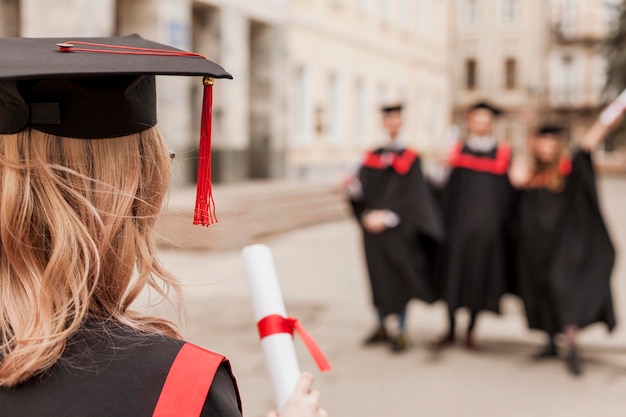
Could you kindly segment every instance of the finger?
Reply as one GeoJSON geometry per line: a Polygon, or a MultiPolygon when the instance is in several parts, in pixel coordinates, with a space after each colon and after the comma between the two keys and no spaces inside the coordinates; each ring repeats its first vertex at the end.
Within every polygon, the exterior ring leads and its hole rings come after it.
{"type": "Polygon", "coordinates": [[[320,398],[320,391],[315,389],[313,389],[308,395],[309,399],[316,404],[319,404],[320,398]]]}
{"type": "Polygon", "coordinates": [[[278,412],[274,410],[275,411],[272,411],[268,412],[267,416],[265,417],[278,417],[278,412]]]}
{"type": "Polygon", "coordinates": [[[302,396],[308,394],[311,390],[314,379],[313,375],[308,373],[303,373],[297,383],[292,395],[297,395],[302,396]]]}
{"type": "Polygon", "coordinates": [[[320,417],[328,417],[328,414],[326,410],[322,408],[321,407],[318,411],[317,416],[320,417]]]}

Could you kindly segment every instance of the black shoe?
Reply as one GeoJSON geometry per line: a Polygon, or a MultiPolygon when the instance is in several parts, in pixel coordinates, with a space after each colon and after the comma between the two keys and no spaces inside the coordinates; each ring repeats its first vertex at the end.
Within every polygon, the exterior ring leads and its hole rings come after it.
{"type": "Polygon", "coordinates": [[[476,352],[480,352],[481,348],[477,345],[474,337],[472,333],[468,333],[466,339],[465,344],[465,348],[468,350],[476,352]]]}
{"type": "Polygon", "coordinates": [[[454,344],[455,342],[455,337],[453,333],[448,333],[448,334],[432,343],[431,347],[435,350],[441,350],[450,346],[454,344]]]}
{"type": "Polygon", "coordinates": [[[532,356],[532,359],[536,360],[540,360],[554,358],[558,357],[558,353],[555,343],[551,341],[543,347],[532,356]]]}
{"type": "Polygon", "coordinates": [[[566,360],[566,364],[569,372],[574,375],[578,376],[578,375],[582,374],[582,366],[581,359],[579,355],[578,350],[575,346],[572,346],[567,356],[566,360]]]}
{"type": "Polygon", "coordinates": [[[390,343],[391,351],[395,353],[399,353],[404,351],[409,347],[410,343],[408,339],[404,334],[401,334],[397,336],[392,338],[391,337],[390,343]]]}
{"type": "Polygon", "coordinates": [[[390,338],[385,328],[381,327],[376,330],[368,337],[364,340],[363,344],[367,346],[389,342],[390,338]]]}

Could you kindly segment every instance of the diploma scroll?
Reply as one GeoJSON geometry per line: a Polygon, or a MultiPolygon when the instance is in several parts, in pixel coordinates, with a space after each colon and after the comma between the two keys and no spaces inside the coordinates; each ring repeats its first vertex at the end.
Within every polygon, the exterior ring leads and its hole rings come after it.
{"type": "MultiPolygon", "coordinates": [[[[287,317],[285,308],[270,249],[264,245],[252,245],[243,249],[242,256],[247,278],[250,288],[255,319],[257,323],[261,322],[265,317],[277,315],[283,317],[287,317]]],[[[300,376],[300,370],[295,351],[293,338],[291,334],[285,333],[276,333],[262,338],[261,342],[270,376],[273,388],[275,403],[277,410],[282,410],[288,397],[293,391],[300,376]]]]}
{"type": "Polygon", "coordinates": [[[600,122],[605,125],[608,126],[614,123],[617,118],[623,113],[626,108],[626,89],[620,93],[620,94],[600,115],[600,122]]]}

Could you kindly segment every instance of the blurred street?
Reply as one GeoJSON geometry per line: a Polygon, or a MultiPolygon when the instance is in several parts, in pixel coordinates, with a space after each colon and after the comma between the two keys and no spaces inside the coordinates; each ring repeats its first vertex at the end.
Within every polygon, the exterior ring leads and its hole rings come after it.
{"type": "MultiPolygon", "coordinates": [[[[360,232],[351,220],[342,220],[285,233],[264,240],[272,248],[289,315],[298,317],[323,348],[335,369],[331,373],[320,375],[300,341],[296,340],[302,369],[316,373],[316,385],[322,392],[322,403],[331,416],[381,417],[450,416],[483,417],[569,416],[611,417],[622,414],[626,408],[626,272],[623,253],[619,256],[613,284],[619,324],[612,336],[601,326],[590,327],[582,333],[581,342],[584,364],[584,376],[575,379],[568,374],[562,361],[532,362],[529,357],[543,340],[541,335],[526,330],[519,301],[511,297],[504,300],[504,316],[483,315],[478,325],[478,340],[484,351],[472,354],[459,346],[436,355],[426,345],[445,330],[444,306],[440,303],[430,306],[414,301],[409,313],[409,329],[413,347],[402,355],[393,355],[385,348],[363,348],[360,341],[372,328],[374,321],[361,251],[360,232]]],[[[238,250],[205,251],[162,250],[162,262],[185,284],[187,318],[185,332],[186,339],[230,357],[242,393],[245,415],[252,417],[263,416],[273,406],[270,386],[253,319],[248,291],[238,250]]],[[[600,184],[604,209],[618,252],[622,252],[626,239],[626,179],[604,178],[600,184]]],[[[160,305],[158,313],[174,318],[172,311],[160,305]]]]}

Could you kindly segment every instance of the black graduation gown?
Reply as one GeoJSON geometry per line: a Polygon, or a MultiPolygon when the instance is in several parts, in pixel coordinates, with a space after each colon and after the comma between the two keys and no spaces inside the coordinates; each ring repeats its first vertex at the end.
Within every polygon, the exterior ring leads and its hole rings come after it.
{"type": "MultiPolygon", "coordinates": [[[[164,336],[141,333],[118,323],[90,322],[84,329],[70,339],[61,359],[48,371],[12,389],[0,388],[0,416],[5,417],[151,417],[172,363],[185,342],[164,336]]],[[[201,417],[241,417],[241,405],[236,384],[227,361],[221,363],[214,378],[201,413],[201,417]]]]}
{"type": "Polygon", "coordinates": [[[441,260],[442,297],[451,312],[465,306],[473,315],[485,310],[499,313],[500,298],[512,288],[512,252],[510,228],[515,196],[515,191],[508,181],[507,170],[510,159],[510,149],[502,145],[487,152],[476,152],[465,146],[457,148],[452,171],[443,192],[443,207],[447,238],[447,244],[441,260]],[[456,162],[460,157],[471,161],[460,165],[456,162]]]}
{"type": "Polygon", "coordinates": [[[362,199],[351,201],[354,213],[360,225],[360,219],[368,210],[387,209],[397,214],[400,218],[399,226],[385,230],[379,234],[372,234],[363,229],[364,246],[374,305],[382,315],[386,315],[400,312],[412,298],[417,298],[427,302],[433,302],[437,300],[434,278],[435,256],[438,248],[444,239],[443,225],[432,193],[425,181],[421,169],[419,157],[410,150],[390,151],[393,157],[405,162],[405,166],[397,169],[393,166],[370,164],[368,160],[379,161],[384,149],[379,149],[369,154],[359,172],[358,177],[362,185],[363,195],[362,199]]]}
{"type": "Polygon", "coordinates": [[[604,322],[613,330],[615,322],[610,285],[610,277],[614,263],[615,252],[599,207],[593,167],[590,153],[579,151],[573,155],[571,174],[567,176],[563,192],[553,192],[540,188],[521,191],[517,213],[519,230],[518,247],[518,269],[519,291],[525,305],[529,328],[545,331],[552,335],[558,333],[567,325],[576,325],[581,328],[595,322],[604,322]]]}

